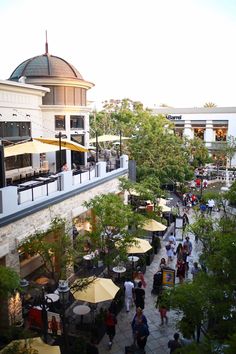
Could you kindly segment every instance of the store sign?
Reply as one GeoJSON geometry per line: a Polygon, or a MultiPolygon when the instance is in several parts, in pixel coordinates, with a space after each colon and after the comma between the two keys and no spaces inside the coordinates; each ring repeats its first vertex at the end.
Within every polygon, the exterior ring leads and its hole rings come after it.
{"type": "Polygon", "coordinates": [[[170,120],[181,120],[182,119],[182,115],[167,115],[166,118],[170,120]]]}

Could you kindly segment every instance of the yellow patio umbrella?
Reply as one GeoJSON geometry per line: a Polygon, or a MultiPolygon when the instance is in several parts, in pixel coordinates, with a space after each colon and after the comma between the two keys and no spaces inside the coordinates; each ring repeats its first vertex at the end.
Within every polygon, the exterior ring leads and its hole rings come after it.
{"type": "Polygon", "coordinates": [[[160,206],[161,205],[166,205],[167,204],[167,200],[163,198],[158,198],[157,202],[159,203],[156,203],[160,206]]]}
{"type": "Polygon", "coordinates": [[[145,253],[151,249],[152,247],[148,241],[144,239],[136,238],[133,239],[136,241],[135,244],[129,247],[128,246],[127,253],[132,254],[141,253],[145,253]]]}
{"type": "Polygon", "coordinates": [[[158,231],[162,231],[166,230],[167,226],[164,225],[160,223],[153,219],[149,219],[142,225],[142,229],[146,230],[147,231],[151,231],[153,232],[158,231]]]}
{"type": "Polygon", "coordinates": [[[48,152],[54,152],[58,150],[59,149],[55,146],[47,144],[41,142],[36,140],[32,140],[32,141],[23,142],[15,144],[15,145],[4,147],[4,157],[8,157],[13,156],[25,154],[32,154],[36,153],[38,154],[48,152]]]}
{"type": "Polygon", "coordinates": [[[35,349],[39,354],[59,354],[61,353],[60,348],[59,346],[52,346],[45,343],[43,341],[40,337],[34,337],[36,338],[32,338],[17,340],[15,340],[10,343],[4,348],[0,351],[0,353],[4,353],[5,348],[6,349],[11,349],[9,348],[15,349],[15,354],[19,353],[19,349],[23,350],[24,348],[31,349],[33,354],[35,349]]]}
{"type": "Polygon", "coordinates": [[[58,147],[64,148],[66,149],[75,151],[80,152],[88,152],[89,150],[83,146],[71,140],[67,139],[49,138],[34,138],[34,139],[47,144],[54,145],[58,147]]]}
{"type": "Polygon", "coordinates": [[[120,137],[122,141],[123,140],[126,140],[131,138],[121,136],[121,138],[119,135],[101,135],[103,136],[99,136],[96,138],[89,139],[89,143],[92,144],[98,142],[98,143],[103,142],[105,142],[120,141],[120,137]]]}
{"type": "Polygon", "coordinates": [[[170,212],[171,210],[171,208],[165,205],[159,205],[161,204],[157,205],[160,207],[162,212],[170,212]]]}
{"type": "MultiPolygon", "coordinates": [[[[116,294],[120,289],[119,287],[115,285],[111,279],[103,278],[97,278],[89,277],[88,280],[93,282],[91,282],[85,289],[80,291],[76,291],[73,295],[76,300],[84,301],[95,304],[101,302],[110,300],[114,299],[114,298],[116,294]]],[[[74,282],[73,287],[75,284],[74,282]]]]}

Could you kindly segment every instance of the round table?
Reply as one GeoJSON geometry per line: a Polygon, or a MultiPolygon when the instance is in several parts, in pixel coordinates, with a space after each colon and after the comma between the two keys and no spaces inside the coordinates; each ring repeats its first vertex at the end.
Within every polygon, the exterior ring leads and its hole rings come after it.
{"type": "Polygon", "coordinates": [[[59,295],[55,293],[51,293],[49,294],[45,294],[45,298],[47,298],[51,300],[53,302],[57,302],[59,299],[59,295]]]}
{"type": "Polygon", "coordinates": [[[49,278],[42,276],[38,278],[34,281],[38,284],[41,285],[45,285],[49,282],[49,278]]]}
{"type": "Polygon", "coordinates": [[[139,259],[139,257],[137,256],[128,256],[128,260],[132,262],[137,262],[139,259]]]}
{"type": "Polygon", "coordinates": [[[84,259],[88,261],[92,260],[94,258],[94,254],[90,254],[83,256],[83,260],[84,259]]]}
{"type": "Polygon", "coordinates": [[[81,325],[83,322],[83,316],[87,314],[91,311],[90,307],[86,305],[78,305],[74,307],[73,310],[74,313],[81,316],[81,325]]]}
{"type": "Polygon", "coordinates": [[[117,267],[113,267],[113,271],[116,273],[118,273],[118,278],[120,281],[120,274],[126,272],[126,268],[122,266],[115,266],[117,267]]]}

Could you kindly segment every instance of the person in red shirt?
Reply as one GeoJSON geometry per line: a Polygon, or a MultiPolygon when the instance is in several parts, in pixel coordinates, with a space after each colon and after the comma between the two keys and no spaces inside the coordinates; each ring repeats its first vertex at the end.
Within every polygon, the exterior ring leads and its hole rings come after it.
{"type": "Polygon", "coordinates": [[[109,308],[105,318],[106,332],[109,338],[109,342],[108,344],[109,350],[112,346],[113,338],[115,337],[116,331],[116,326],[117,322],[116,315],[115,317],[114,312],[113,314],[109,308]]]}

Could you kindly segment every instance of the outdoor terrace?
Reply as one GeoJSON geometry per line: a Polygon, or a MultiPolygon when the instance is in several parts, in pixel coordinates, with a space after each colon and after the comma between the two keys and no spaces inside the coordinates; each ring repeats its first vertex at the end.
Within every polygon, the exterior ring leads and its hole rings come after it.
{"type": "Polygon", "coordinates": [[[104,161],[100,161],[93,167],[79,171],[73,171],[73,170],[57,173],[59,174],[49,174],[44,177],[40,177],[31,179],[16,185],[11,185],[0,189],[0,226],[3,226],[20,218],[42,209],[53,204],[60,202],[73,196],[90,189],[107,181],[123,175],[128,172],[128,156],[124,155],[120,157],[120,168],[118,165],[110,166],[104,161]]]}

